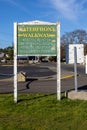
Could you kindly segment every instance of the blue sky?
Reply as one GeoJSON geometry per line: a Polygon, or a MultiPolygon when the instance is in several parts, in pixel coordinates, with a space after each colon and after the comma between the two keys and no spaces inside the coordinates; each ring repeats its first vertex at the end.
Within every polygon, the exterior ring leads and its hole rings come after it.
{"type": "Polygon", "coordinates": [[[87,31],[87,0],[0,0],[0,49],[2,46],[2,48],[6,47],[10,45],[12,45],[13,39],[13,23],[16,22],[24,22],[36,20],[51,22],[55,22],[59,21],[61,26],[61,36],[67,32],[70,32],[77,29],[83,29],[87,31]]]}

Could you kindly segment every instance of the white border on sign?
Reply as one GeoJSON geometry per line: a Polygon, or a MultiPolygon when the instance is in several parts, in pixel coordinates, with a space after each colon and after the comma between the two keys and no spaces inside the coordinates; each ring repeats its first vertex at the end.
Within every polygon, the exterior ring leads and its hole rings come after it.
{"type": "Polygon", "coordinates": [[[60,78],[61,72],[60,59],[60,23],[57,23],[57,100],[61,100],[61,76],[60,78]]]}
{"type": "Polygon", "coordinates": [[[85,72],[87,75],[87,54],[85,57],[85,72]]]}
{"type": "Polygon", "coordinates": [[[57,100],[61,100],[61,76],[60,78],[61,73],[60,58],[60,23],[51,23],[47,22],[35,21],[31,21],[33,22],[28,22],[20,23],[16,24],[18,23],[14,23],[14,102],[17,103],[17,25],[35,25],[33,24],[38,25],[57,25],[57,55],[56,53],[57,57],[57,100]]]}
{"type": "Polygon", "coordinates": [[[17,103],[17,23],[14,23],[14,102],[17,103]]]}

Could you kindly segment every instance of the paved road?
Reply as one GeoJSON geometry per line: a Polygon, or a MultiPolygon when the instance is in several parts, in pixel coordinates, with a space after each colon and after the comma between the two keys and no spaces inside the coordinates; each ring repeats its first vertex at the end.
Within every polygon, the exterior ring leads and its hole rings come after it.
{"type": "MultiPolygon", "coordinates": [[[[46,63],[42,64],[36,65],[25,66],[27,67],[22,66],[18,67],[18,72],[21,71],[26,71],[28,76],[28,80],[29,81],[25,82],[18,83],[18,92],[21,92],[26,93],[24,92],[33,93],[31,92],[36,93],[36,92],[41,93],[56,93],[57,89],[56,76],[56,64],[54,63],[46,63]]],[[[79,88],[84,87],[82,88],[87,89],[87,76],[85,74],[85,70],[84,66],[78,65],[78,74],[79,72],[78,81],[78,86],[79,88]]],[[[13,84],[12,80],[8,80],[6,81],[0,80],[0,93],[12,93],[13,91],[13,84]]],[[[68,90],[70,90],[74,88],[74,77],[70,78],[61,80],[61,84],[62,92],[68,90]]],[[[73,65],[69,65],[63,64],[61,65],[62,71],[62,75],[64,76],[68,74],[71,74],[73,71],[73,65]]],[[[0,66],[0,73],[7,73],[12,74],[13,72],[13,67],[11,66],[0,66]]],[[[2,78],[2,76],[0,76],[1,80],[2,78]]]]}

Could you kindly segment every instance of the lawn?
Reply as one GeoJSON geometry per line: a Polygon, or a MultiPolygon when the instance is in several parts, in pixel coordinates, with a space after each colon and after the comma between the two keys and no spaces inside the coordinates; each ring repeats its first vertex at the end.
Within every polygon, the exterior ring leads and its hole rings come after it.
{"type": "Polygon", "coordinates": [[[0,97],[0,130],[87,130],[87,101],[74,100],[74,101],[71,100],[63,97],[63,95],[62,94],[62,99],[61,101],[57,101],[56,94],[19,94],[18,97],[18,103],[16,104],[14,103],[12,94],[1,94],[0,97]]]}

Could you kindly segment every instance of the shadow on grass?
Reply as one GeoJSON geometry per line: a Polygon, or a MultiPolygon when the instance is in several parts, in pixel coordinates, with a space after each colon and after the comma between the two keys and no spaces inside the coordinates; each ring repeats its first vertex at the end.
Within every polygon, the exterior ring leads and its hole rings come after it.
{"type": "Polygon", "coordinates": [[[31,95],[31,97],[23,98],[25,99],[19,99],[17,103],[24,102],[22,101],[27,101],[39,99],[50,96],[55,95],[55,93],[49,94],[43,94],[39,93],[37,94],[36,92],[35,96],[33,96],[32,95],[34,95],[34,93],[32,94],[31,95]]]}
{"type": "MultiPolygon", "coordinates": [[[[34,95],[34,94],[34,93],[32,94],[31,92],[31,97],[28,97],[23,99],[23,98],[19,100],[18,99],[18,103],[26,101],[29,101],[39,99],[46,97],[55,96],[55,100],[58,101],[59,101],[57,98],[57,94],[55,93],[50,93],[46,94],[40,93],[36,93],[35,94],[35,96],[33,96],[32,95],[34,95]]],[[[60,101],[63,100],[67,99],[67,96],[66,98],[64,91],[62,94],[61,92],[61,97],[60,101]]]]}

